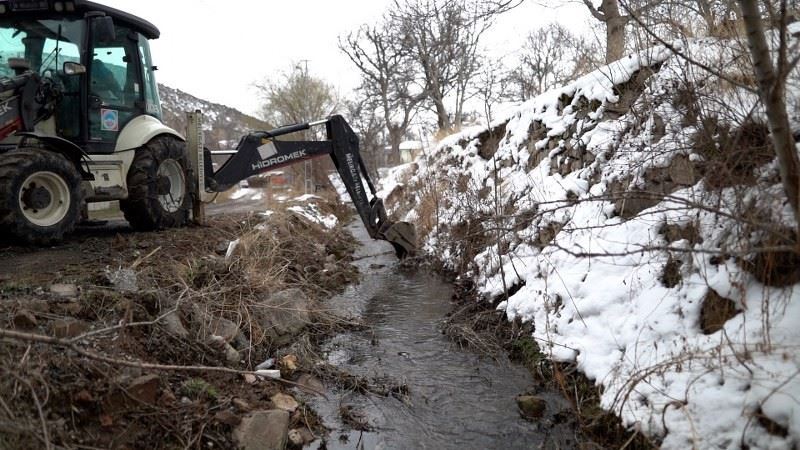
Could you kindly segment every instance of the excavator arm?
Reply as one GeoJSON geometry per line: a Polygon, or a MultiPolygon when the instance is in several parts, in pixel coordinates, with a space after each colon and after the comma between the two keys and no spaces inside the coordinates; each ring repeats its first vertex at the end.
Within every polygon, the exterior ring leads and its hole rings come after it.
{"type": "Polygon", "coordinates": [[[205,157],[206,189],[216,192],[223,192],[248,177],[314,158],[330,155],[353,203],[370,236],[374,239],[386,240],[392,244],[398,257],[402,258],[414,252],[416,237],[414,226],[407,222],[392,222],[388,219],[382,199],[377,197],[375,187],[360,155],[358,137],[344,119],[337,114],[325,120],[286,126],[269,131],[253,132],[241,139],[234,154],[215,173],[212,168],[210,154],[206,152],[205,157]],[[279,141],[274,138],[323,125],[326,127],[327,139],[318,141],[279,141]],[[370,193],[365,188],[362,179],[366,181],[370,193]]]}

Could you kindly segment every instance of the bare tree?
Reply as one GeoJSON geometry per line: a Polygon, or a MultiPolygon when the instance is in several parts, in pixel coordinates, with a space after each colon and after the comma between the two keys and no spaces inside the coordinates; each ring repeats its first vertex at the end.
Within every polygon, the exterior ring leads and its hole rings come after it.
{"type": "Polygon", "coordinates": [[[369,102],[382,113],[382,121],[388,132],[388,138],[393,154],[399,155],[399,147],[421,102],[427,97],[420,89],[416,89],[416,73],[410,49],[402,41],[402,37],[384,23],[374,27],[365,25],[339,42],[340,49],[345,53],[361,72],[362,82],[360,89],[365,97],[361,104],[369,102]]]}
{"type": "Polygon", "coordinates": [[[487,123],[491,123],[493,119],[493,107],[505,98],[509,89],[508,85],[512,83],[511,78],[503,69],[503,62],[499,59],[494,60],[485,60],[482,65],[477,80],[476,93],[482,102],[484,110],[483,113],[487,123]]]}
{"type": "Polygon", "coordinates": [[[283,73],[278,77],[255,85],[263,97],[264,103],[261,112],[263,119],[278,125],[306,122],[327,117],[335,111],[339,103],[334,88],[323,80],[309,74],[307,68],[295,63],[289,71],[283,73]]]}
{"type": "Polygon", "coordinates": [[[618,0],[601,0],[600,7],[595,7],[591,0],[582,0],[589,10],[593,17],[604,24],[606,28],[606,64],[619,59],[624,55],[626,43],[625,34],[625,29],[630,19],[629,16],[621,14],[618,0]]]}
{"type": "MultiPolygon", "coordinates": [[[[277,77],[255,85],[262,95],[264,102],[261,113],[263,119],[273,124],[280,125],[309,122],[327,117],[333,113],[340,105],[334,88],[323,80],[309,74],[307,65],[294,64],[289,71],[283,73],[277,77]]],[[[326,172],[333,169],[331,162],[326,159],[315,159],[302,169],[307,181],[312,179],[315,186],[324,185],[328,183],[326,172]]],[[[302,139],[322,138],[319,130],[307,130],[302,133],[302,139]]],[[[298,175],[301,169],[294,166],[291,170],[298,175]]]]}
{"type": "Polygon", "coordinates": [[[524,101],[552,88],[559,86],[596,67],[596,63],[593,59],[595,49],[584,39],[573,34],[562,25],[554,23],[534,31],[529,34],[524,45],[518,62],[506,79],[510,86],[506,96],[514,100],[524,101]]]}
{"type": "Polygon", "coordinates": [[[497,15],[517,6],[520,2],[469,0],[415,0],[404,3],[396,0],[389,15],[403,42],[410,49],[421,74],[421,84],[425,95],[436,115],[439,131],[450,131],[455,123],[460,124],[464,104],[472,92],[470,84],[478,71],[479,44],[482,37],[492,24],[497,15]],[[455,106],[452,120],[447,103],[449,98],[455,106]]]}
{"type": "Polygon", "coordinates": [[[729,35],[729,31],[730,23],[730,17],[734,13],[735,5],[732,0],[691,0],[693,1],[677,2],[676,3],[692,13],[701,19],[705,29],[705,34],[711,36],[729,35]]]}
{"type": "Polygon", "coordinates": [[[787,112],[785,99],[787,75],[800,61],[796,48],[789,54],[787,30],[787,0],[780,0],[777,32],[779,36],[779,45],[777,51],[777,66],[773,63],[765,35],[761,12],[758,3],[754,0],[738,0],[741,9],[743,22],[747,32],[747,37],[758,87],[758,91],[765,108],[772,139],[778,159],[782,183],[790,205],[794,213],[798,228],[797,238],[800,243],[800,162],[791,129],[787,112]]]}
{"type": "Polygon", "coordinates": [[[388,157],[397,155],[399,159],[399,152],[387,153],[384,146],[386,125],[374,104],[374,99],[361,95],[354,99],[344,101],[345,116],[351,126],[359,137],[359,148],[362,158],[366,163],[367,169],[371,171],[370,176],[377,177],[377,169],[398,161],[390,161],[388,157]]]}
{"type": "Polygon", "coordinates": [[[640,31],[640,36],[646,38],[649,32],[667,40],[704,36],[731,37],[735,32],[736,27],[735,12],[736,6],[734,0],[620,0],[622,9],[626,12],[632,12],[638,16],[638,20],[628,23],[640,31]],[[647,26],[647,32],[640,29],[647,26]]]}

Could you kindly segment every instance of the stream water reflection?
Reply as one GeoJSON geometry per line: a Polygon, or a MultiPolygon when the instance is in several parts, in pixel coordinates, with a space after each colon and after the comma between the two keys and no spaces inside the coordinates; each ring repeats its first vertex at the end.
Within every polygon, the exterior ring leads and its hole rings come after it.
{"type": "MultiPolygon", "coordinates": [[[[331,308],[339,314],[361,318],[370,328],[366,331],[338,335],[325,345],[328,361],[351,374],[372,377],[387,377],[408,385],[410,393],[406,400],[331,391],[328,402],[318,397],[309,400],[332,431],[325,445],[330,449],[495,449],[570,448],[575,446],[571,432],[546,417],[539,423],[528,422],[519,416],[515,397],[534,386],[534,380],[526,369],[501,358],[499,362],[455,347],[440,331],[442,322],[451,308],[451,286],[433,274],[398,271],[389,244],[370,240],[359,223],[349,229],[365,243],[356,254],[363,277],[360,284],[349,287],[346,292],[329,301],[331,308]],[[375,431],[365,432],[353,431],[341,423],[339,407],[346,404],[365,416],[375,431]]],[[[564,401],[558,393],[540,393],[554,409],[563,409],[564,401]]]]}

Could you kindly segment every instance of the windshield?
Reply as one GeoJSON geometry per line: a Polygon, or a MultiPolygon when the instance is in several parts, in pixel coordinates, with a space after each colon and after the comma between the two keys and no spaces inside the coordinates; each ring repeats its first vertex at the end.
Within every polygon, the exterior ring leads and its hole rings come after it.
{"type": "Polygon", "coordinates": [[[0,76],[11,76],[15,75],[8,63],[10,58],[20,58],[26,60],[34,71],[41,73],[48,71],[56,72],[60,71],[66,61],[80,62],[80,46],[83,41],[83,21],[64,19],[57,20],[41,19],[27,19],[19,20],[7,19],[0,21],[0,76]]]}

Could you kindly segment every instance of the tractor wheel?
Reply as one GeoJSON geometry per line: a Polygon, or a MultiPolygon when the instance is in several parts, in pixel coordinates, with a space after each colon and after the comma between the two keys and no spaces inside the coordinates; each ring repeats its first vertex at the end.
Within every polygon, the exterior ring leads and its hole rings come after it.
{"type": "Polygon", "coordinates": [[[25,148],[0,155],[0,225],[14,236],[27,243],[38,245],[48,245],[56,243],[73,230],[79,218],[83,201],[81,187],[81,177],[76,167],[62,155],[42,149],[25,148]]]}
{"type": "Polygon", "coordinates": [[[184,143],[170,136],[159,136],[137,150],[132,164],[127,176],[128,192],[128,199],[119,203],[126,219],[136,230],[149,231],[184,226],[188,221],[192,202],[188,155],[184,143]]]}

